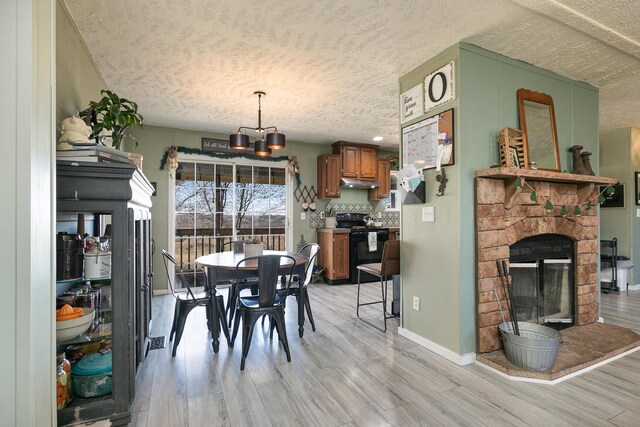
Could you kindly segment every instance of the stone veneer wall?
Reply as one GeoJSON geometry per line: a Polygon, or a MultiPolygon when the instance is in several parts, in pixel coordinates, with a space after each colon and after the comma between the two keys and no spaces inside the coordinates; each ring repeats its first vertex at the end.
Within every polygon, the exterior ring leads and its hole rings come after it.
{"type": "Polygon", "coordinates": [[[497,291],[506,318],[509,318],[500,278],[497,271],[496,260],[509,260],[509,246],[524,238],[541,234],[558,234],[570,238],[575,242],[574,287],[575,291],[576,325],[584,325],[598,320],[598,267],[597,260],[599,248],[597,207],[587,210],[583,207],[581,216],[572,216],[573,207],[578,203],[578,192],[576,184],[545,182],[530,182],[538,194],[538,202],[532,202],[526,189],[517,196],[511,209],[504,209],[505,183],[504,179],[476,178],[476,187],[475,192],[477,283],[477,349],[479,353],[491,352],[502,347],[497,326],[502,320],[492,289],[497,291]],[[551,212],[547,213],[540,201],[550,198],[555,207],[551,212]],[[560,205],[566,205],[570,212],[569,216],[563,217],[559,214],[560,205]]]}

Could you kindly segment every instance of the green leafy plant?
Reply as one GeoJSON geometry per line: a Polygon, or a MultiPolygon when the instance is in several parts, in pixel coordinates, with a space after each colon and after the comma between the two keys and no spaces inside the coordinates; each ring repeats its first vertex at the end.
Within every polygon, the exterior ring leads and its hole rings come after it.
{"type": "MultiPolygon", "coordinates": [[[[104,95],[99,102],[91,101],[89,105],[93,112],[95,118],[92,122],[92,134],[95,138],[104,130],[111,131],[112,145],[114,148],[119,149],[125,135],[125,131],[132,125],[137,125],[143,128],[143,116],[138,113],[138,105],[134,102],[120,97],[113,92],[108,90],[102,90],[100,95],[104,95]]],[[[134,138],[134,147],[138,145],[134,138]]]]}

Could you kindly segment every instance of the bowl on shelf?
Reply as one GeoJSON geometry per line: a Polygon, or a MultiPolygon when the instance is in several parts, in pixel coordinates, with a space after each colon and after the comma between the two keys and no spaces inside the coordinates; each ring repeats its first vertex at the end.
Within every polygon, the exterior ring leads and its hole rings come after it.
{"type": "Polygon", "coordinates": [[[375,226],[373,227],[381,227],[383,226],[383,222],[381,221],[374,221],[373,225],[375,226]]]}
{"type": "Polygon", "coordinates": [[[70,339],[82,334],[88,330],[94,318],[95,311],[93,308],[83,307],[82,309],[84,314],[82,316],[68,320],[56,321],[56,340],[62,341],[70,339]]]}

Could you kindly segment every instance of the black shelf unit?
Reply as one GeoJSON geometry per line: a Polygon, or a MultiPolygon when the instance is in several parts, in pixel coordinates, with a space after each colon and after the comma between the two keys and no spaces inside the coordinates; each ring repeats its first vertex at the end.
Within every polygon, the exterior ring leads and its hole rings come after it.
{"type": "Polygon", "coordinates": [[[617,281],[617,262],[618,258],[617,251],[617,237],[610,240],[600,240],[600,251],[601,271],[605,269],[611,269],[611,277],[601,277],[601,292],[607,293],[610,291],[619,291],[619,287],[617,281]]]}
{"type": "MultiPolygon", "coordinates": [[[[151,217],[150,211],[153,188],[141,171],[134,165],[110,163],[90,163],[57,161],[57,174],[57,214],[68,224],[69,215],[82,214],[98,223],[105,218],[109,218],[112,247],[111,262],[111,315],[112,365],[113,391],[110,395],[92,398],[75,397],[71,404],[57,413],[58,426],[109,419],[113,425],[127,425],[130,421],[131,415],[130,408],[135,395],[135,375],[147,352],[151,319],[151,303],[153,284],[151,217]]],[[[105,335],[95,337],[86,335],[59,343],[63,346],[75,341],[86,342],[105,339],[105,335]]]]}

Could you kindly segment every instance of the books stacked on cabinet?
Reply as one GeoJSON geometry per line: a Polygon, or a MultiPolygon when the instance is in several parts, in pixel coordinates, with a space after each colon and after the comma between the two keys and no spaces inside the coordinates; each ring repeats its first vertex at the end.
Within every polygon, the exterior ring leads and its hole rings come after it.
{"type": "Polygon", "coordinates": [[[133,163],[129,158],[128,153],[96,143],[71,143],[72,148],[65,150],[56,150],[56,159],[59,160],[74,162],[97,162],[120,163],[132,164],[133,163]]]}

